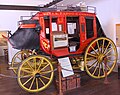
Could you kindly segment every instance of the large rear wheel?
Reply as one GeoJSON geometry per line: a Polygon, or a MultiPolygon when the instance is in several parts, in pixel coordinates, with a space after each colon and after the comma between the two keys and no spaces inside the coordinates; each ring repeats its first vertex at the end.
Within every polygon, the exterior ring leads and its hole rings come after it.
{"type": "Polygon", "coordinates": [[[13,56],[11,66],[14,73],[17,74],[17,72],[18,68],[22,61],[28,57],[29,55],[28,51],[24,50],[20,51],[19,51],[13,56]]]}
{"type": "Polygon", "coordinates": [[[117,61],[117,51],[116,47],[114,43],[111,39],[103,37],[99,37],[101,38],[98,38],[92,41],[85,51],[84,60],[86,71],[91,77],[96,78],[101,78],[105,77],[105,72],[106,72],[108,76],[111,73],[115,66],[117,61]],[[107,62],[105,65],[105,58],[107,62]],[[106,71],[105,69],[106,67],[106,71]]]}

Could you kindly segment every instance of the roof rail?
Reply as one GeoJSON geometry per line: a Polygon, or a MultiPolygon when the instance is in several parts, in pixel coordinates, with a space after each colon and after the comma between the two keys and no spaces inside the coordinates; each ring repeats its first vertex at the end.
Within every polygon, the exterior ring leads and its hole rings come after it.
{"type": "Polygon", "coordinates": [[[92,13],[96,13],[96,7],[91,6],[87,6],[87,11],[92,13]]]}

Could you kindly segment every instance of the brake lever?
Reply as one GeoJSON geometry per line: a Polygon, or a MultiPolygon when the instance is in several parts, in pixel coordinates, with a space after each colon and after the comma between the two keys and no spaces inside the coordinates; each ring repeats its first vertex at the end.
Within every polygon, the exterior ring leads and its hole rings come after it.
{"type": "Polygon", "coordinates": [[[11,37],[12,35],[11,31],[8,31],[8,33],[11,37]]]}

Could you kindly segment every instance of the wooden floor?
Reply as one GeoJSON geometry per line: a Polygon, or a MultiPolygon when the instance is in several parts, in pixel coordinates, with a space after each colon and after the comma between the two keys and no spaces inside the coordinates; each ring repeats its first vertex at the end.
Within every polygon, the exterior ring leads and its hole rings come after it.
{"type": "MultiPolygon", "coordinates": [[[[99,79],[97,80],[90,77],[86,74],[81,75],[81,87],[70,91],[66,91],[68,92],[64,93],[64,95],[120,95],[120,79],[118,79],[117,73],[111,73],[113,74],[109,75],[108,79],[110,83],[111,84],[104,84],[104,79],[99,79]]],[[[0,95],[57,95],[57,91],[54,85],[52,84],[44,91],[37,93],[29,93],[20,88],[18,84],[16,79],[15,78],[11,78],[3,77],[0,76],[0,95]]],[[[0,75],[2,72],[2,74],[14,76],[13,72],[10,70],[8,70],[8,66],[9,67],[7,63],[4,59],[4,57],[0,57],[0,75]]]]}

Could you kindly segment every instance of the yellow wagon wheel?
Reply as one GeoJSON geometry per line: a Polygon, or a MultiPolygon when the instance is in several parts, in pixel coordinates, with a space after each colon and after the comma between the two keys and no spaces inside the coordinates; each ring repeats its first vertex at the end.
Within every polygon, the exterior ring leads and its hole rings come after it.
{"type": "Polygon", "coordinates": [[[19,66],[22,61],[31,55],[37,55],[37,54],[34,50],[32,53],[32,50],[22,50],[18,52],[13,56],[11,65],[12,69],[16,75],[17,73],[17,71],[19,66]]]}
{"type": "Polygon", "coordinates": [[[29,54],[27,50],[23,50],[18,52],[13,56],[11,65],[12,69],[13,70],[16,75],[17,73],[17,71],[19,66],[21,62],[29,56],[29,54]]]}
{"type": "Polygon", "coordinates": [[[91,77],[96,78],[104,78],[105,76],[105,69],[106,67],[107,72],[106,72],[108,76],[111,73],[115,66],[117,61],[117,51],[116,47],[114,43],[111,39],[103,37],[99,37],[101,38],[98,38],[92,41],[85,51],[84,60],[86,71],[91,77]],[[104,59],[107,58],[107,65],[105,66],[104,59]]]}
{"type": "Polygon", "coordinates": [[[53,71],[53,67],[50,60],[47,58],[43,56],[38,55],[34,56],[36,55],[32,56],[31,56],[24,60],[20,66],[18,70],[18,82],[21,87],[25,90],[29,92],[36,92],[41,91],[45,89],[49,86],[52,81],[54,72],[53,71]]]}

